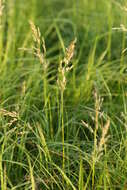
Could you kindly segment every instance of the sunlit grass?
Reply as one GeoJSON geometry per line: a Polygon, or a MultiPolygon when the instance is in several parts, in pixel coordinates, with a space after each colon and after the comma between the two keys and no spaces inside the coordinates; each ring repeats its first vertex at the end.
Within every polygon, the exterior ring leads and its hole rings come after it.
{"type": "Polygon", "coordinates": [[[51,190],[63,190],[112,189],[127,189],[127,113],[127,74],[126,57],[127,14],[126,1],[84,0],[67,0],[63,1],[55,0],[31,0],[27,1],[1,0],[0,3],[0,146],[0,190],[29,190],[27,189],[37,190],[46,189],[51,190]]]}

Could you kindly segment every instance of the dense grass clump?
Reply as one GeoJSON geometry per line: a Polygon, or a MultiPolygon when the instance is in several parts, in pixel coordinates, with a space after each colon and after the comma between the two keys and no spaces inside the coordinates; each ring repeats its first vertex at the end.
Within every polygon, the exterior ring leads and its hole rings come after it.
{"type": "Polygon", "coordinates": [[[76,190],[127,189],[127,83],[127,65],[126,61],[127,47],[127,3],[123,0],[63,0],[28,0],[17,1],[13,0],[0,0],[0,146],[0,190],[26,190],[30,189],[35,190],[76,190]]]}

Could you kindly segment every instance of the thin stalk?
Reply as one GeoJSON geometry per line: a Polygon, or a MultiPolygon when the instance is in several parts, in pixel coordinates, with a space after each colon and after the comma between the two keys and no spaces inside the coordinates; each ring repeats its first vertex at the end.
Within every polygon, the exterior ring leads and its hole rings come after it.
{"type": "Polygon", "coordinates": [[[4,184],[3,172],[2,161],[2,151],[0,154],[0,172],[1,178],[0,176],[1,182],[1,190],[3,190],[4,184]]]}
{"type": "Polygon", "coordinates": [[[63,108],[63,104],[64,100],[63,99],[64,92],[62,89],[61,94],[61,120],[62,134],[62,147],[63,151],[62,149],[63,153],[62,151],[63,157],[63,171],[65,168],[65,153],[64,140],[64,113],[62,112],[64,112],[63,108]]]}
{"type": "Polygon", "coordinates": [[[46,70],[44,70],[44,77],[43,81],[44,89],[44,105],[45,109],[46,119],[48,119],[48,115],[47,104],[47,81],[46,74],[46,70]]]}
{"type": "Polygon", "coordinates": [[[2,12],[3,8],[2,1],[0,0],[0,60],[1,62],[2,54],[1,54],[3,47],[3,36],[2,23],[2,12]]]}
{"type": "Polygon", "coordinates": [[[95,176],[95,164],[96,152],[97,138],[96,140],[97,132],[97,127],[94,132],[94,149],[92,161],[92,190],[94,190],[95,176]]]}

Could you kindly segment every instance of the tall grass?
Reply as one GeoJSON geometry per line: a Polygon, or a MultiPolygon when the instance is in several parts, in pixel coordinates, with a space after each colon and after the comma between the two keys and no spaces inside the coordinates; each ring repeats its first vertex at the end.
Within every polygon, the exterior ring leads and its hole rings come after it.
{"type": "Polygon", "coordinates": [[[126,1],[84,0],[68,0],[62,1],[56,0],[52,1],[48,0],[31,0],[27,1],[1,0],[0,3],[0,146],[0,189],[4,190],[8,189],[13,190],[27,189],[38,190],[44,189],[53,190],[63,190],[112,189],[127,189],[127,147],[127,109],[126,45],[127,24],[126,20],[127,16],[126,1]]]}

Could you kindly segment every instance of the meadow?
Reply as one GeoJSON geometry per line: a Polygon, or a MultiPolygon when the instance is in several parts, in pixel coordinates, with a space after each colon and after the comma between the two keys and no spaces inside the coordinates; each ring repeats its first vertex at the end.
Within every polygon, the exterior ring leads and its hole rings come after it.
{"type": "Polygon", "coordinates": [[[127,0],[29,0],[0,0],[0,190],[111,190],[127,190],[127,61],[127,0]]]}

